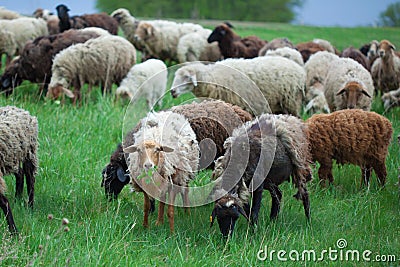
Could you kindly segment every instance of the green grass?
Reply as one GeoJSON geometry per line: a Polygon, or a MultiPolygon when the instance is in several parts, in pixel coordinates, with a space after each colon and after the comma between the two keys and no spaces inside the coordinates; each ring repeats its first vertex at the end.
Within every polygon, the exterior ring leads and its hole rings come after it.
{"type": "MultiPolygon", "coordinates": [[[[100,185],[102,168],[108,163],[109,157],[122,137],[123,120],[127,106],[126,102],[118,101],[112,96],[103,96],[95,90],[76,108],[67,101],[63,106],[37,96],[37,86],[24,82],[9,99],[0,95],[0,105],[15,105],[26,109],[38,117],[40,130],[39,139],[39,154],[40,166],[36,181],[35,209],[31,211],[26,206],[26,192],[24,201],[14,200],[15,180],[13,176],[5,177],[8,187],[7,197],[9,198],[20,235],[18,240],[10,237],[3,214],[0,212],[0,266],[184,266],[276,266],[280,264],[275,253],[273,262],[257,260],[259,249],[292,251],[300,251],[313,249],[318,253],[325,249],[337,249],[336,240],[346,238],[348,245],[345,249],[372,250],[371,256],[393,254],[400,260],[400,208],[398,183],[399,147],[395,139],[390,146],[387,162],[388,177],[385,188],[379,188],[374,174],[369,188],[360,188],[360,169],[354,166],[334,167],[335,184],[327,188],[319,188],[317,174],[309,186],[312,215],[311,225],[307,225],[301,203],[292,197],[296,190],[288,183],[281,186],[284,195],[282,209],[276,222],[269,222],[270,198],[268,191],[264,193],[259,224],[255,229],[249,228],[245,220],[240,217],[233,238],[226,240],[222,239],[217,225],[210,229],[209,217],[212,209],[212,204],[191,209],[190,215],[185,214],[182,208],[177,208],[174,234],[170,234],[167,219],[163,226],[155,226],[156,214],[150,217],[150,229],[142,228],[142,212],[143,198],[141,194],[130,193],[127,186],[121,193],[118,201],[108,202],[100,185]],[[61,218],[68,218],[67,232],[61,218]],[[48,219],[49,214],[53,214],[53,220],[48,219]]],[[[389,39],[396,45],[400,46],[400,28],[328,28],[306,27],[283,24],[238,25],[236,31],[243,36],[255,34],[267,39],[286,36],[294,42],[306,41],[316,38],[328,39],[340,49],[352,45],[357,47],[374,39],[389,39]]],[[[385,113],[379,99],[374,99],[373,110],[386,116],[393,124],[394,136],[400,135],[400,107],[385,113]]],[[[191,97],[187,95],[177,99],[166,96],[163,105],[164,109],[186,100],[191,97]]],[[[354,266],[356,261],[330,261],[326,256],[323,265],[354,266]]],[[[208,173],[202,171],[200,179],[206,181],[208,173]]],[[[301,265],[313,265],[313,262],[301,261],[301,265]]],[[[287,265],[300,265],[288,260],[287,265]]],[[[361,262],[361,265],[369,266],[373,263],[361,262]]],[[[398,261],[387,265],[398,266],[398,261]]]]}

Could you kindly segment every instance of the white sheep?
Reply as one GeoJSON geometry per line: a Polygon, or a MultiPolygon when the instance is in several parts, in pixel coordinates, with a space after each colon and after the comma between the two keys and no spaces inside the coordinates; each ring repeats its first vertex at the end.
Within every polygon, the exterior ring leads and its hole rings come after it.
{"type": "Polygon", "coordinates": [[[374,92],[374,88],[372,78],[369,72],[358,62],[350,58],[341,58],[331,63],[325,82],[325,96],[331,111],[333,111],[350,108],[351,109],[355,108],[362,109],[366,111],[370,110],[374,92]]]}
{"type": "Polygon", "coordinates": [[[205,65],[200,63],[189,64],[180,68],[176,71],[171,91],[172,95],[175,97],[183,93],[191,91],[198,97],[209,97],[215,99],[220,99],[224,101],[241,107],[254,115],[258,115],[269,112],[278,113],[288,113],[296,116],[300,116],[302,98],[304,93],[305,77],[306,77],[304,69],[299,65],[293,61],[283,57],[257,57],[252,59],[228,59],[220,61],[214,64],[205,65]]]}
{"type": "Polygon", "coordinates": [[[304,63],[303,58],[301,54],[298,50],[288,47],[281,47],[283,48],[278,48],[275,50],[267,50],[265,56],[280,56],[285,57],[292,60],[301,66],[304,66],[304,63]]]}
{"type": "Polygon", "coordinates": [[[163,111],[156,113],[150,112],[146,117],[141,120],[141,127],[133,136],[135,141],[133,145],[124,148],[124,152],[129,153],[129,168],[131,180],[131,184],[136,191],[143,191],[145,200],[144,211],[144,220],[143,225],[148,228],[148,218],[150,206],[149,196],[160,200],[157,224],[162,224],[164,217],[164,205],[168,204],[168,215],[170,231],[174,232],[174,212],[175,198],[177,193],[183,194],[183,207],[189,207],[189,193],[188,182],[195,177],[198,168],[199,160],[199,148],[195,133],[190,126],[189,122],[183,115],[169,111],[163,111]],[[168,200],[165,198],[168,192],[168,200]]]}
{"type": "MultiPolygon", "coordinates": [[[[157,102],[162,97],[166,90],[167,82],[167,68],[163,61],[156,59],[149,59],[144,62],[139,64],[134,65],[130,70],[127,75],[122,81],[119,87],[117,88],[116,93],[117,96],[128,97],[129,99],[136,98],[144,97],[145,98],[150,109],[152,109],[157,102]]],[[[162,104],[160,100],[159,105],[162,104]]]]}
{"type": "Polygon", "coordinates": [[[0,9],[0,19],[3,20],[11,20],[16,19],[22,17],[19,13],[15,12],[16,11],[9,10],[1,6],[0,9]]]}
{"type": "Polygon", "coordinates": [[[38,147],[38,122],[36,117],[29,114],[29,112],[13,106],[0,107],[0,151],[1,156],[0,167],[0,206],[4,212],[11,232],[17,231],[13,218],[8,200],[5,196],[6,186],[3,178],[5,175],[14,174],[16,178],[16,189],[15,193],[16,197],[21,197],[23,190],[24,182],[24,178],[26,179],[28,198],[28,205],[33,209],[34,199],[34,194],[35,176],[37,171],[38,165],[37,151],[38,147]]]}
{"type": "Polygon", "coordinates": [[[156,58],[163,60],[178,61],[177,52],[177,46],[180,38],[187,34],[205,29],[201,25],[190,23],[178,23],[170,21],[154,21],[150,22],[144,21],[140,21],[135,33],[135,37],[138,41],[143,42],[146,50],[150,55],[156,58]]]}
{"type": "Polygon", "coordinates": [[[313,42],[320,45],[325,48],[325,50],[331,53],[335,54],[337,53],[337,49],[327,40],[318,38],[314,38],[312,42],[313,42]]]}
{"type": "Polygon", "coordinates": [[[392,108],[393,107],[400,106],[400,88],[396,89],[398,90],[393,90],[383,94],[381,98],[384,105],[384,107],[386,111],[392,108]]]}
{"type": "Polygon", "coordinates": [[[7,62],[9,63],[14,55],[18,55],[23,49],[27,41],[32,40],[40,36],[48,35],[48,31],[46,22],[42,19],[31,18],[25,17],[9,20],[0,20],[0,47],[1,45],[0,51],[7,51],[7,58],[7,62]],[[13,35],[13,40],[8,38],[13,35]],[[14,53],[10,56],[8,53],[14,53]]]}
{"type": "Polygon", "coordinates": [[[134,46],[124,38],[118,36],[111,35],[107,36],[103,36],[93,39],[86,42],[73,45],[63,50],[54,57],[52,68],[52,76],[47,94],[47,98],[57,98],[63,93],[72,98],[74,103],[80,98],[80,89],[85,83],[89,83],[89,88],[94,85],[101,84],[104,90],[110,90],[113,83],[119,84],[129,71],[136,61],[136,51],[134,46]],[[74,94],[67,88],[74,86],[74,94]]]}
{"type": "Polygon", "coordinates": [[[186,34],[180,38],[177,47],[177,53],[178,61],[181,63],[197,61],[207,61],[214,62],[222,59],[222,55],[217,42],[209,43],[207,41],[208,36],[210,35],[212,31],[208,29],[204,29],[196,32],[186,34]]]}

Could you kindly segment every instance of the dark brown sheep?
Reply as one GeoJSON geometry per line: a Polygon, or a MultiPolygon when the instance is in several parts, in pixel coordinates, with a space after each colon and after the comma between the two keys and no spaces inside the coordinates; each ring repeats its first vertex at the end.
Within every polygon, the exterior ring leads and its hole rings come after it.
{"type": "Polygon", "coordinates": [[[228,25],[224,23],[216,27],[207,39],[208,43],[211,43],[217,41],[221,52],[224,58],[253,58],[258,56],[259,51],[267,42],[263,40],[256,36],[250,36],[242,38],[234,32],[228,25]]]}
{"type": "Polygon", "coordinates": [[[332,161],[336,160],[337,164],[354,164],[360,166],[362,171],[362,177],[361,184],[368,184],[372,170],[373,168],[382,186],[385,184],[387,174],[386,169],[385,162],[393,130],[390,121],[384,117],[374,112],[364,111],[360,109],[346,109],[327,114],[318,114],[314,115],[305,122],[308,128],[312,159],[320,163],[318,173],[320,181],[324,186],[326,180],[333,184],[332,165],[332,161]]]}
{"type": "MultiPolygon", "coordinates": [[[[224,150],[223,145],[225,140],[232,134],[233,129],[245,122],[252,119],[251,115],[237,106],[232,105],[219,100],[205,101],[198,103],[187,104],[173,107],[172,111],[183,115],[188,119],[200,145],[202,156],[200,160],[200,164],[201,168],[213,168],[213,160],[224,154],[224,150]]],[[[132,133],[136,132],[141,127],[138,124],[127,136],[123,142],[123,146],[119,145],[112,155],[109,162],[102,172],[102,186],[104,187],[106,195],[110,198],[117,198],[123,187],[129,183],[129,177],[126,175],[128,167],[125,160],[126,156],[123,151],[122,147],[127,147],[135,142],[132,139],[132,133]]]]}
{"type": "Polygon", "coordinates": [[[263,189],[269,190],[272,200],[270,219],[275,219],[279,213],[282,194],[278,186],[292,177],[292,181],[298,190],[294,197],[302,201],[307,219],[310,217],[310,206],[308,193],[306,189],[306,182],[311,180],[312,176],[309,164],[311,159],[305,125],[300,119],[289,115],[281,115],[263,114],[258,118],[235,130],[232,136],[225,142],[226,150],[224,155],[217,160],[213,174],[213,178],[217,180],[218,187],[213,193],[213,197],[217,198],[222,195],[215,203],[211,216],[211,227],[216,218],[223,236],[232,234],[236,221],[241,214],[253,223],[257,223],[262,197],[263,189]],[[249,189],[252,185],[252,205],[250,205],[249,189]]]}
{"type": "Polygon", "coordinates": [[[359,63],[366,69],[369,71],[370,71],[370,65],[369,60],[360,50],[353,47],[348,47],[341,52],[339,56],[342,57],[347,58],[351,58],[358,62],[359,63]]]}
{"type": "Polygon", "coordinates": [[[104,13],[92,14],[86,14],[79,16],[74,16],[70,17],[68,13],[69,9],[66,5],[61,4],[56,7],[58,18],[59,16],[59,24],[60,32],[63,32],[72,28],[75,29],[80,29],[88,27],[97,27],[102,28],[110,32],[111,34],[116,35],[118,34],[118,23],[116,19],[103,12],[104,13]]]}
{"type": "Polygon", "coordinates": [[[0,79],[1,81],[1,90],[4,91],[6,90],[6,94],[10,94],[16,86],[18,86],[25,80],[43,85],[45,89],[51,80],[51,69],[54,57],[57,53],[73,44],[86,42],[88,40],[100,36],[96,33],[91,31],[81,31],[72,29],[62,33],[53,35],[39,37],[25,45],[20,57],[12,61],[12,62],[5,70],[0,79]]]}

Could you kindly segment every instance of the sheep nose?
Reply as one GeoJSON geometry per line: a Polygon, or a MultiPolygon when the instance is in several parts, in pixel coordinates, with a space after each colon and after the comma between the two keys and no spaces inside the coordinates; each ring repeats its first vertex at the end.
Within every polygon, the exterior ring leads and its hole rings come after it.
{"type": "Polygon", "coordinates": [[[153,164],[149,162],[145,162],[147,163],[144,163],[144,169],[147,170],[151,169],[153,166],[153,164]]]}
{"type": "Polygon", "coordinates": [[[385,53],[383,52],[385,51],[379,51],[379,56],[382,57],[383,57],[385,53]]]}
{"type": "Polygon", "coordinates": [[[348,109],[354,109],[355,105],[352,104],[348,106],[348,109]]]}

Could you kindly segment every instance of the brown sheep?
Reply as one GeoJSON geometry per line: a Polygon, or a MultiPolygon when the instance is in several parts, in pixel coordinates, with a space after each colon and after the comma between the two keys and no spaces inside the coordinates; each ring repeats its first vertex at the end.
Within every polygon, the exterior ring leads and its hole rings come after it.
{"type": "Polygon", "coordinates": [[[293,48],[294,48],[294,45],[290,42],[288,38],[284,37],[286,38],[276,38],[266,43],[259,51],[258,55],[261,56],[265,56],[268,50],[275,50],[278,48],[286,47],[293,48]]]}
{"type": "Polygon", "coordinates": [[[266,41],[262,40],[256,36],[249,36],[245,38],[242,38],[234,32],[228,25],[224,23],[216,27],[207,39],[208,43],[211,43],[217,41],[221,52],[224,58],[253,58],[258,56],[259,51],[266,43],[266,41]]]}
{"type": "Polygon", "coordinates": [[[365,111],[358,109],[347,109],[338,111],[328,114],[317,114],[305,121],[308,127],[310,144],[313,161],[317,161],[321,164],[318,173],[320,180],[323,186],[326,180],[333,184],[332,165],[332,161],[336,160],[337,164],[354,164],[360,166],[362,173],[362,178],[361,183],[369,184],[370,176],[373,168],[378,178],[380,185],[384,186],[387,174],[385,163],[386,158],[393,131],[390,121],[384,117],[374,112],[365,111]]]}
{"type": "Polygon", "coordinates": [[[311,41],[309,42],[305,42],[296,44],[295,47],[302,55],[304,63],[306,63],[310,56],[315,53],[319,51],[327,51],[325,47],[321,45],[311,41]]]}
{"type": "Polygon", "coordinates": [[[342,57],[347,58],[351,58],[360,63],[363,67],[369,71],[370,71],[370,64],[369,60],[360,50],[353,47],[348,47],[341,52],[339,56],[342,57]]]}
{"type": "Polygon", "coordinates": [[[392,43],[387,40],[382,40],[379,45],[378,50],[378,56],[380,57],[375,60],[371,68],[371,74],[374,82],[375,90],[384,93],[393,90],[395,90],[400,87],[400,59],[395,53],[395,47],[392,43]]]}

